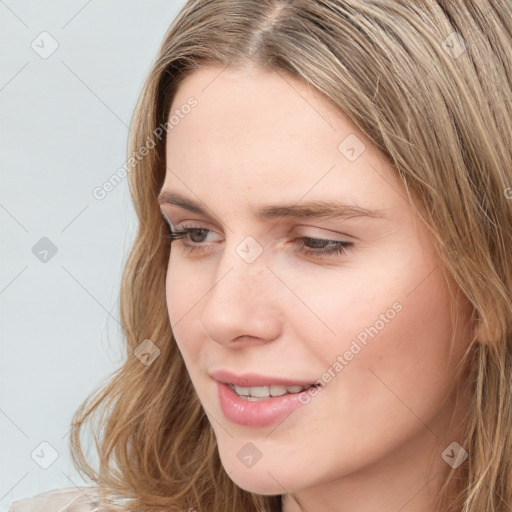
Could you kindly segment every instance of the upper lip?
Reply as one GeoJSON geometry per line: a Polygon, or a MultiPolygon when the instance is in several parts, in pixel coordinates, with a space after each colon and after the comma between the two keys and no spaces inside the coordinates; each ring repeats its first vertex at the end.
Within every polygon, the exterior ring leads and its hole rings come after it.
{"type": "Polygon", "coordinates": [[[227,370],[220,369],[209,373],[211,377],[220,382],[228,384],[233,384],[240,387],[251,387],[277,385],[290,386],[307,386],[314,384],[315,380],[301,380],[262,375],[253,373],[236,374],[227,370]]]}

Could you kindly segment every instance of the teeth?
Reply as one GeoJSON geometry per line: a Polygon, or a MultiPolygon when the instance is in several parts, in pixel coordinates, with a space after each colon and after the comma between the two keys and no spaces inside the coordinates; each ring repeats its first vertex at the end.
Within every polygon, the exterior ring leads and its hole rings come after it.
{"type": "Polygon", "coordinates": [[[286,386],[280,385],[271,385],[270,388],[270,394],[273,396],[280,396],[286,394],[288,391],[286,386]]]}
{"type": "Polygon", "coordinates": [[[296,386],[298,385],[290,386],[277,385],[250,387],[240,387],[233,384],[229,384],[232,389],[240,396],[249,400],[256,400],[268,398],[276,396],[281,396],[288,393],[298,393],[311,387],[310,385],[304,386],[296,386]]]}
{"type": "Polygon", "coordinates": [[[286,389],[291,393],[297,393],[301,391],[306,388],[300,386],[287,386],[286,389]]]}

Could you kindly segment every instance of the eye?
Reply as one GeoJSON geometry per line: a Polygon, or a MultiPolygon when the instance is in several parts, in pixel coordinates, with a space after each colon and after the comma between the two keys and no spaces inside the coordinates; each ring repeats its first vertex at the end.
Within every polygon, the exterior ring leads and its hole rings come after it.
{"type": "Polygon", "coordinates": [[[302,237],[295,240],[300,241],[299,245],[303,248],[303,252],[308,255],[322,255],[326,256],[334,254],[345,254],[347,251],[353,244],[352,242],[343,241],[326,239],[322,239],[306,237],[302,237]],[[306,242],[312,242],[313,248],[306,247],[306,242]]]}
{"type": "Polygon", "coordinates": [[[172,242],[176,240],[182,240],[187,238],[185,237],[189,237],[187,241],[182,242],[182,245],[196,249],[195,245],[198,245],[205,241],[202,239],[207,232],[213,232],[205,228],[194,228],[185,228],[173,230],[171,229],[168,236],[172,242]],[[192,245],[187,242],[192,242],[192,245]],[[198,237],[201,240],[197,240],[198,237]]]}
{"type": "MultiPolygon", "coordinates": [[[[302,253],[311,256],[320,256],[339,255],[344,254],[353,246],[353,242],[346,241],[305,237],[297,237],[294,241],[302,253]]],[[[173,230],[171,229],[168,237],[171,242],[179,240],[181,245],[187,252],[191,252],[205,250],[207,242],[206,239],[209,234],[214,232],[206,228],[182,226],[173,230]]]]}

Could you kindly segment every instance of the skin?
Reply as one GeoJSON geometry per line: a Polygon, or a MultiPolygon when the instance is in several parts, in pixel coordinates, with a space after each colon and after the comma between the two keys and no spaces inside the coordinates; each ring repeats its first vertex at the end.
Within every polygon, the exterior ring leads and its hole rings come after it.
{"type": "Polygon", "coordinates": [[[168,312],[175,338],[191,379],[215,433],[222,463],[230,478],[243,489],[260,494],[286,494],[284,512],[299,512],[296,496],[309,512],[430,512],[435,492],[451,469],[441,456],[443,449],[460,438],[461,420],[469,405],[468,384],[454,380],[455,367],[474,335],[470,306],[460,294],[457,304],[459,318],[451,354],[452,319],[449,313],[451,298],[430,234],[407,201],[405,190],[394,170],[357,128],[319,93],[294,78],[249,66],[240,69],[205,66],[182,81],[172,106],[173,111],[194,95],[199,104],[168,133],[166,144],[167,173],[162,189],[178,192],[208,209],[215,218],[209,219],[176,206],[161,204],[162,212],[176,230],[183,225],[210,230],[172,242],[166,282],[168,312]],[[233,424],[222,414],[215,384],[207,372],[220,368],[316,381],[349,349],[353,340],[398,303],[401,309],[330,381],[310,403],[294,411],[279,424],[261,428],[233,424]],[[339,200],[384,212],[384,218],[258,220],[253,212],[265,205],[318,200],[339,200]],[[303,254],[298,237],[353,241],[346,253],[323,256],[303,254]],[[245,262],[235,249],[248,235],[254,238],[264,251],[251,263],[245,262]],[[348,134],[355,134],[366,149],[352,162],[337,147],[348,134]],[[261,459],[250,468],[241,463],[236,454],[250,440],[262,454],[261,459]],[[184,243],[200,248],[187,253],[184,243]],[[432,471],[427,466],[433,453],[432,471]]]}

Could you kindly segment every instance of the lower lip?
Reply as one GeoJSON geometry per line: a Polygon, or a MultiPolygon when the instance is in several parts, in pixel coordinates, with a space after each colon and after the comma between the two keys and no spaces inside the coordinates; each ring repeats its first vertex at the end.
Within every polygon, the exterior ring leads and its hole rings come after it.
{"type": "Polygon", "coordinates": [[[240,425],[255,427],[261,427],[273,424],[282,420],[288,416],[291,412],[305,404],[298,399],[303,392],[283,395],[266,399],[255,401],[246,400],[240,397],[228,384],[217,382],[217,387],[221,408],[227,419],[240,425]]]}

